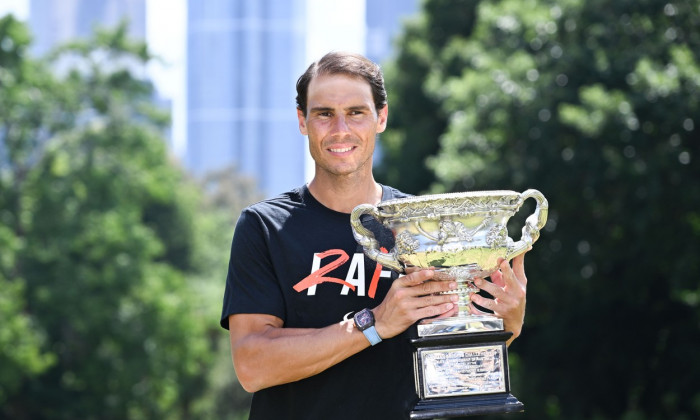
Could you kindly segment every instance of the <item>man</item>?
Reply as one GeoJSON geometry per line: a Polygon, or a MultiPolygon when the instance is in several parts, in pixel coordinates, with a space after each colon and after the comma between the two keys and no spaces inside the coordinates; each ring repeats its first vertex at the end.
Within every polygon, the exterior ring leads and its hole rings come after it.
{"type": "MultiPolygon", "coordinates": [[[[277,197],[254,204],[243,211],[234,232],[221,324],[230,330],[233,364],[242,387],[253,394],[250,419],[406,419],[416,400],[410,339],[415,336],[415,323],[423,318],[452,315],[457,310],[455,294],[438,294],[456,289],[455,282],[431,281],[433,271],[422,270],[400,277],[365,257],[351,232],[350,213],[356,205],[407,196],[398,190],[376,183],[371,170],[376,135],[386,129],[388,109],[382,74],[378,66],[360,55],[331,53],[309,67],[297,83],[297,112],[300,132],[308,136],[309,148],[316,167],[312,182],[277,197]],[[360,332],[350,314],[374,315],[374,327],[360,332]]],[[[526,282],[522,255],[510,265],[505,261],[490,282],[480,280],[478,286],[495,298],[474,297],[474,302],[503,317],[506,329],[518,336],[524,320],[526,282]]],[[[386,250],[394,247],[392,233],[370,218],[366,223],[386,250]]]]}

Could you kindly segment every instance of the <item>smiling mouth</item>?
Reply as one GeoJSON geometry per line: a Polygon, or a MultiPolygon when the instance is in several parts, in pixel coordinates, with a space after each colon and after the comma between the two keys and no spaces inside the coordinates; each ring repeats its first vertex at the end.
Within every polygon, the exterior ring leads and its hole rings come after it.
{"type": "Polygon", "coordinates": [[[347,152],[352,150],[353,148],[351,145],[350,147],[340,148],[330,148],[329,150],[334,153],[342,153],[347,152]]]}

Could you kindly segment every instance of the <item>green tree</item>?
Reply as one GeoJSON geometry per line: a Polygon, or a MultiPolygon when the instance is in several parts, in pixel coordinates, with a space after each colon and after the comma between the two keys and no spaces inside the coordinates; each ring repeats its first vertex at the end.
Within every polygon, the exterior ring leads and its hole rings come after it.
{"type": "Polygon", "coordinates": [[[233,166],[209,172],[196,181],[204,193],[201,209],[208,214],[206,218],[201,218],[197,229],[196,246],[196,264],[204,268],[194,280],[200,284],[201,310],[209,314],[205,317],[212,322],[213,330],[209,331],[213,352],[215,358],[207,379],[210,385],[210,392],[208,398],[204,403],[203,419],[247,419],[252,396],[242,388],[236,379],[231,360],[229,334],[220,327],[217,321],[220,317],[224,283],[227,273],[232,236],[237,218],[244,207],[264,198],[254,179],[243,176],[233,166]]]}
{"type": "MultiPolygon", "coordinates": [[[[432,118],[448,121],[439,137],[438,152],[426,159],[435,176],[432,193],[470,189],[540,189],[550,201],[550,221],[528,258],[528,311],[524,333],[511,347],[513,391],[527,404],[523,418],[612,419],[688,419],[700,416],[700,405],[694,349],[700,337],[700,290],[698,283],[700,172],[697,127],[700,109],[700,1],[590,1],[505,0],[478,3],[474,25],[468,36],[453,31],[432,53],[436,59],[425,79],[401,82],[420,85],[431,101],[424,109],[440,104],[432,118]],[[459,74],[445,69],[461,67],[459,74]]],[[[428,49],[428,41],[416,40],[410,50],[428,49]]],[[[422,13],[430,15],[430,5],[439,3],[427,0],[422,13]]],[[[414,159],[404,164],[418,167],[424,162],[414,159]]],[[[401,130],[412,131],[411,123],[401,130]]]]}
{"type": "Polygon", "coordinates": [[[21,253],[25,246],[24,231],[20,219],[23,215],[20,209],[19,191],[26,172],[26,163],[20,163],[28,160],[27,151],[20,147],[11,147],[12,132],[17,133],[19,129],[5,122],[12,118],[17,120],[27,119],[27,115],[13,106],[17,101],[26,103],[44,76],[25,64],[23,58],[30,41],[29,32],[13,18],[0,19],[0,117],[3,121],[0,125],[0,310],[0,381],[0,406],[5,406],[7,402],[22,386],[25,380],[36,377],[47,370],[55,361],[55,354],[47,347],[45,332],[36,328],[37,321],[34,315],[26,311],[26,281],[18,266],[21,253]],[[10,166],[11,161],[18,164],[10,166]]]}
{"type": "Polygon", "coordinates": [[[397,57],[385,64],[385,74],[390,114],[387,129],[381,136],[382,164],[377,167],[376,174],[379,181],[411,193],[425,192],[436,178],[427,164],[427,158],[438,152],[439,136],[446,130],[448,114],[442,111],[440,100],[431,93],[428,84],[429,75],[438,68],[446,74],[461,75],[462,66],[441,59],[443,45],[452,37],[468,37],[472,31],[478,0],[437,0],[423,3],[423,13],[407,23],[401,36],[397,41],[397,57]]]}
{"type": "Polygon", "coordinates": [[[217,325],[220,295],[212,302],[212,282],[221,285],[226,274],[214,273],[202,247],[211,231],[211,221],[198,188],[168,156],[162,133],[169,116],[153,106],[153,87],[145,77],[145,65],[151,57],[145,45],[127,40],[125,26],[96,33],[94,39],[62,47],[46,61],[32,59],[26,54],[30,40],[26,28],[10,16],[0,20],[0,243],[3,251],[0,257],[0,315],[4,316],[0,328],[0,417],[19,419],[96,419],[211,418],[218,388],[211,383],[216,355],[226,352],[219,343],[225,335],[217,325]]]}

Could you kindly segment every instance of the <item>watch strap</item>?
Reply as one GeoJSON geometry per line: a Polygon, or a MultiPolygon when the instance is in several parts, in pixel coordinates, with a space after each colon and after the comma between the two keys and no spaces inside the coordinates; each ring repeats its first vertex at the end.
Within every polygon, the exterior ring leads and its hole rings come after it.
{"type": "Polygon", "coordinates": [[[369,341],[372,346],[373,346],[381,342],[382,340],[377,331],[376,330],[375,326],[372,326],[362,331],[365,336],[369,341]]]}

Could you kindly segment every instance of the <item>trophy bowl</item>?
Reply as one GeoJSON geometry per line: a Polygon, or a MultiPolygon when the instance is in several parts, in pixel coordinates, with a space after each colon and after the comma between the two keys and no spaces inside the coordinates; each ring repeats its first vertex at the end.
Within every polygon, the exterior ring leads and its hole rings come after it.
{"type": "Polygon", "coordinates": [[[418,327],[419,335],[451,334],[459,330],[489,330],[502,329],[502,320],[491,315],[473,315],[471,309],[471,295],[479,290],[473,284],[474,279],[487,277],[499,268],[499,260],[509,260],[531,248],[547,220],[548,202],[539,190],[529,189],[522,193],[503,190],[437,194],[382,201],[377,205],[363,204],[355,207],[351,214],[351,223],[354,237],[363,248],[366,255],[383,266],[400,273],[405,273],[420,269],[436,269],[434,280],[455,280],[458,285],[458,314],[438,320],[424,320],[418,327]],[[361,218],[366,215],[372,216],[393,232],[396,246],[389,252],[382,252],[372,232],[362,225],[361,218]],[[508,235],[507,223],[529,197],[536,200],[536,207],[533,213],[526,218],[520,240],[514,242],[508,235]]]}

